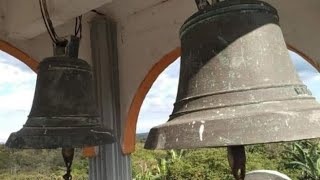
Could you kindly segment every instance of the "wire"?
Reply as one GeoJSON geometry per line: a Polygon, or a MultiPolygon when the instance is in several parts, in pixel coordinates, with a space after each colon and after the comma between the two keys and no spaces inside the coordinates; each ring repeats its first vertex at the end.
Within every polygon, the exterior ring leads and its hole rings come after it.
{"type": "Polygon", "coordinates": [[[74,34],[76,37],[79,33],[80,40],[82,36],[82,14],[80,17],[79,15],[76,19],[75,25],[75,29],[73,30],[75,30],[74,34]]]}
{"type": "Polygon", "coordinates": [[[50,36],[50,37],[55,44],[56,41],[51,32],[49,29],[46,19],[45,21],[44,13],[43,10],[44,12],[43,7],[42,0],[39,0],[39,3],[42,17],[46,28],[50,36]]]}
{"type": "MultiPolygon", "coordinates": [[[[52,41],[55,45],[62,46],[66,46],[68,42],[67,40],[58,36],[55,30],[48,11],[47,6],[46,0],[39,0],[39,2],[41,13],[45,26],[52,41]]],[[[77,36],[79,35],[80,39],[82,38],[82,15],[76,17],[76,20],[74,30],[74,35],[77,36]]]]}
{"type": "Polygon", "coordinates": [[[58,37],[53,26],[53,24],[50,18],[49,12],[48,12],[46,0],[42,0],[43,8],[43,12],[44,10],[46,22],[52,35],[53,35],[53,37],[55,40],[55,42],[58,42],[58,37]]]}
{"type": "Polygon", "coordinates": [[[78,17],[76,17],[75,25],[74,30],[74,34],[76,37],[77,33],[78,21],[78,17]]]}
{"type": "Polygon", "coordinates": [[[61,38],[57,35],[53,26],[53,24],[50,18],[49,12],[48,12],[46,0],[39,0],[39,3],[42,17],[47,30],[49,35],[54,44],[59,45],[57,44],[62,44],[62,45],[66,44],[66,39],[61,38]]]}

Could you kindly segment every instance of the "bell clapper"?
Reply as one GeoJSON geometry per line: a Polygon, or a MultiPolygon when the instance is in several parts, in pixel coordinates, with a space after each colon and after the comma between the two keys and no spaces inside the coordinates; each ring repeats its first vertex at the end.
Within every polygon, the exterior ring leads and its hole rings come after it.
{"type": "Polygon", "coordinates": [[[66,169],[66,174],[63,176],[64,180],[72,180],[71,169],[73,159],[74,155],[74,148],[62,148],[62,154],[67,170],[66,169]]]}
{"type": "Polygon", "coordinates": [[[245,150],[244,146],[229,146],[228,148],[227,146],[228,161],[233,175],[236,180],[244,180],[246,171],[246,157],[245,150]]]}

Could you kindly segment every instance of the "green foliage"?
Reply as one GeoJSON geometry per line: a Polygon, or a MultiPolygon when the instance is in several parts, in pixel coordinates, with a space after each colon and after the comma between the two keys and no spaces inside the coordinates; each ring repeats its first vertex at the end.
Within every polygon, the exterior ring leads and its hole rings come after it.
{"type": "Polygon", "coordinates": [[[284,156],[286,162],[285,164],[290,168],[297,168],[301,170],[302,170],[302,175],[301,179],[307,180],[310,179],[315,180],[319,180],[320,178],[320,151],[319,142],[314,140],[312,141],[304,141],[296,142],[286,146],[286,156],[284,156]]]}
{"type": "MultiPolygon", "coordinates": [[[[182,180],[188,179],[197,180],[203,180],[207,179],[214,180],[233,180],[227,160],[227,153],[225,148],[212,148],[208,149],[186,150],[155,151],[151,151],[143,149],[143,142],[141,142],[136,144],[136,151],[132,154],[133,164],[133,177],[137,180],[165,180],[169,179],[182,180]]],[[[291,143],[266,144],[250,146],[246,147],[247,162],[246,167],[247,171],[249,171],[261,169],[274,170],[284,173],[294,180],[299,179],[303,179],[305,180],[314,178],[316,173],[312,173],[314,176],[306,176],[305,168],[308,166],[311,171],[320,167],[319,153],[318,142],[315,143],[317,148],[311,148],[310,141],[302,141],[304,156],[303,156],[298,148],[290,149],[292,147],[291,143]],[[301,163],[292,163],[295,158],[301,160],[301,156],[310,158],[300,162],[308,164],[302,166],[301,163]]]]}
{"type": "MultiPolygon", "coordinates": [[[[233,180],[227,160],[226,148],[217,148],[190,150],[179,150],[159,151],[147,150],[143,148],[143,141],[136,144],[136,151],[132,155],[132,171],[134,180],[169,180],[173,179],[178,180],[202,180],[206,179],[215,180],[233,180]]],[[[283,173],[295,180],[320,180],[320,147],[318,141],[301,141],[294,143],[255,145],[246,147],[247,162],[246,166],[248,171],[263,169],[275,170],[283,173]]],[[[60,150],[14,150],[6,148],[0,144],[0,180],[29,180],[40,179],[38,180],[55,179],[60,180],[65,171],[64,163],[61,154],[60,150]]],[[[80,152],[76,152],[72,168],[73,180],[81,180],[88,179],[88,160],[80,155],[80,152]]]]}
{"type": "Polygon", "coordinates": [[[227,161],[226,160],[226,153],[225,149],[218,148],[220,149],[208,149],[192,150],[186,151],[185,155],[180,159],[169,165],[168,179],[208,179],[226,179],[224,180],[232,179],[230,173],[227,161]]]}
{"type": "MultiPolygon", "coordinates": [[[[27,179],[34,180],[38,179],[45,180],[49,180],[55,179],[60,180],[65,173],[65,164],[64,164],[60,149],[56,150],[25,150],[9,149],[4,146],[0,144],[0,179],[3,180],[29,180],[27,179]]],[[[79,150],[76,150],[72,168],[72,175],[74,180],[81,180],[88,179],[88,160],[81,156],[79,150]]]]}

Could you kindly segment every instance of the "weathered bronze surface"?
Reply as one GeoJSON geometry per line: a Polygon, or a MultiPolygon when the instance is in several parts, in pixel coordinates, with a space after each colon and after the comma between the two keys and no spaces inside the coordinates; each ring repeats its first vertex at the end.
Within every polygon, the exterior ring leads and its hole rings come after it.
{"type": "Polygon", "coordinates": [[[102,126],[99,121],[93,86],[93,75],[89,64],[83,60],[66,56],[55,56],[43,60],[39,66],[35,93],[32,108],[28,119],[23,128],[19,131],[11,134],[6,144],[10,148],[30,148],[39,149],[60,148],[70,148],[99,145],[114,142],[113,133],[108,129],[102,126]]]}
{"type": "Polygon", "coordinates": [[[180,33],[182,53],[179,86],[176,100],[173,111],[168,122],[162,125],[152,128],[146,141],[145,148],[150,149],[173,149],[233,146],[264,143],[290,141],[320,137],[320,106],[307,88],[299,79],[292,64],[279,24],[279,19],[276,10],[268,4],[260,1],[250,0],[234,0],[221,2],[206,10],[196,13],[187,20],[181,28],[180,33]]]}

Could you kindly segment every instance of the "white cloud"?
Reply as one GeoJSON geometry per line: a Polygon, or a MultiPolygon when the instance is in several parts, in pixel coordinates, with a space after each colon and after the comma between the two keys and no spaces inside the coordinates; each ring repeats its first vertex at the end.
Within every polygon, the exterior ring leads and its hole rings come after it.
{"type": "Polygon", "coordinates": [[[1,102],[0,106],[0,110],[1,112],[5,111],[20,110],[27,110],[31,108],[34,93],[35,92],[29,89],[29,90],[22,91],[24,90],[18,91],[12,91],[12,93],[7,94],[3,96],[0,96],[0,102],[1,102]]]}
{"type": "Polygon", "coordinates": [[[150,118],[149,116],[149,118],[145,118],[139,119],[137,126],[138,126],[137,131],[137,133],[142,133],[149,132],[149,130],[153,127],[161,124],[166,122],[169,119],[165,117],[161,118],[162,117],[156,117],[159,119],[150,118]]]}
{"type": "Polygon", "coordinates": [[[0,64],[0,112],[12,110],[21,110],[30,109],[31,104],[33,99],[34,91],[35,86],[36,74],[30,70],[30,72],[23,71],[18,68],[8,65],[4,64],[0,64]]]}
{"type": "Polygon", "coordinates": [[[11,65],[5,64],[1,64],[0,69],[0,81],[1,85],[5,84],[6,83],[19,84],[24,82],[28,82],[32,77],[33,79],[35,73],[23,71],[20,69],[11,65]]]}
{"type": "Polygon", "coordinates": [[[143,103],[141,110],[143,112],[165,112],[170,111],[173,107],[173,105],[176,95],[178,83],[178,75],[179,69],[177,69],[175,65],[179,63],[180,62],[175,62],[175,63],[169,66],[157,79],[148,93],[144,102],[143,103]],[[177,75],[168,75],[169,70],[170,71],[175,71],[177,75]]]}
{"type": "Polygon", "coordinates": [[[9,137],[9,133],[8,132],[4,132],[0,131],[0,143],[2,143],[6,142],[7,138],[9,137]]]}
{"type": "Polygon", "coordinates": [[[26,111],[7,111],[9,112],[2,113],[2,112],[0,113],[1,121],[5,121],[5,123],[1,122],[0,124],[2,124],[0,127],[0,142],[5,142],[8,137],[9,137],[10,133],[15,132],[22,128],[23,124],[26,122],[28,113],[30,112],[26,111]]]}

